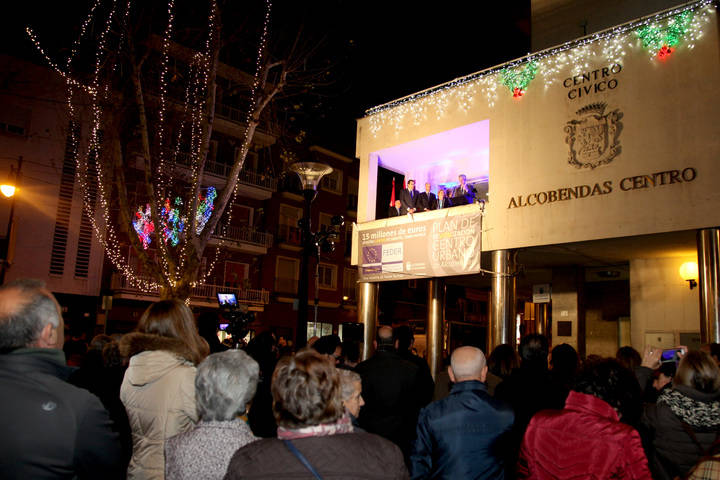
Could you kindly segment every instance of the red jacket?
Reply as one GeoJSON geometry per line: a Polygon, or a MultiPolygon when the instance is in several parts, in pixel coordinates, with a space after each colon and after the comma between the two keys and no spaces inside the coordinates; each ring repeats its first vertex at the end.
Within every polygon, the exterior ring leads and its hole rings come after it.
{"type": "Polygon", "coordinates": [[[652,479],[638,432],[628,425],[620,423],[616,412],[609,404],[592,395],[571,391],[563,411],[547,410],[540,412],[533,417],[526,431],[522,444],[518,466],[518,478],[537,479],[652,479]]]}

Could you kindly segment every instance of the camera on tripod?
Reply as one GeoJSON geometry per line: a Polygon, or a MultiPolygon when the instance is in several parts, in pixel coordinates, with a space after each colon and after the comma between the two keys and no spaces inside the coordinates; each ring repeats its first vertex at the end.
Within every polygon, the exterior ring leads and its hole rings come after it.
{"type": "Polygon", "coordinates": [[[222,293],[218,292],[217,295],[221,316],[228,323],[221,324],[220,328],[227,332],[232,338],[233,342],[236,346],[249,332],[249,325],[254,321],[255,317],[254,312],[248,311],[247,306],[238,304],[236,294],[231,292],[227,293],[222,293]],[[226,325],[224,329],[221,325],[226,325]]]}

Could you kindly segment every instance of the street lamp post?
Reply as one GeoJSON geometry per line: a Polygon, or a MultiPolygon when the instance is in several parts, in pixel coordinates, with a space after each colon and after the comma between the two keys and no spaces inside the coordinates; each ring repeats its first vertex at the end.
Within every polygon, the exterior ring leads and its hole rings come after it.
{"type": "Polygon", "coordinates": [[[7,198],[11,198],[10,210],[8,220],[8,224],[6,232],[6,237],[1,254],[2,254],[2,262],[0,266],[0,285],[4,283],[7,270],[10,266],[11,241],[12,239],[14,223],[14,216],[16,197],[15,195],[19,186],[23,157],[19,155],[18,159],[17,170],[11,164],[11,171],[7,182],[0,185],[0,192],[7,198]]]}
{"type": "Polygon", "coordinates": [[[307,343],[308,286],[309,260],[311,249],[317,249],[313,241],[314,235],[311,230],[311,205],[317,195],[317,187],[323,176],[332,172],[332,168],[324,164],[313,162],[298,162],[288,168],[299,176],[303,190],[303,196],[305,201],[303,217],[300,221],[302,254],[300,268],[298,290],[298,312],[296,338],[296,347],[301,348],[307,343]]]}

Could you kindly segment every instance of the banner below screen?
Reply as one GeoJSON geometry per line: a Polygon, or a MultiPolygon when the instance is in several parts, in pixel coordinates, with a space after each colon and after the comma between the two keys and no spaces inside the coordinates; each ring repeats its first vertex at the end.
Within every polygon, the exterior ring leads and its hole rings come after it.
{"type": "Polygon", "coordinates": [[[439,277],[480,273],[482,218],[482,212],[476,205],[415,214],[409,222],[388,221],[383,227],[361,229],[358,233],[360,251],[358,269],[361,282],[370,282],[432,277],[439,277]]]}

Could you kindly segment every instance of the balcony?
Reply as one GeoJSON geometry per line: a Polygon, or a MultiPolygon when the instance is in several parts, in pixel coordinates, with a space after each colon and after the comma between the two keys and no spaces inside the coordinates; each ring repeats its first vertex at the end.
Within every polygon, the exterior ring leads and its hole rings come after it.
{"type": "MultiPolygon", "coordinates": [[[[264,311],[264,305],[269,304],[270,296],[270,292],[266,290],[246,289],[226,287],[225,286],[208,284],[200,284],[191,289],[191,293],[190,304],[194,306],[204,306],[217,307],[217,292],[225,293],[230,292],[236,293],[238,303],[247,305],[250,310],[255,311],[264,311]]],[[[145,301],[156,301],[160,298],[157,289],[150,292],[143,291],[136,287],[129,285],[126,278],[120,274],[114,273],[111,278],[111,288],[113,291],[113,297],[119,299],[125,299],[145,301]]]]}
{"type": "MultiPolygon", "coordinates": [[[[259,200],[266,200],[271,198],[273,192],[277,191],[277,179],[271,176],[247,170],[240,171],[238,179],[238,195],[253,198],[259,200]]],[[[205,163],[205,181],[219,188],[223,186],[231,171],[232,165],[209,160],[205,163]]],[[[178,152],[176,160],[176,164],[188,167],[191,165],[191,155],[186,152],[178,152]]]]}
{"type": "Polygon", "coordinates": [[[263,255],[267,253],[267,249],[273,245],[273,235],[269,233],[255,230],[246,226],[227,226],[223,234],[221,233],[222,227],[218,226],[209,241],[209,245],[216,246],[220,245],[231,250],[247,253],[263,255]]]}
{"type": "MultiPolygon", "coordinates": [[[[247,111],[217,101],[215,108],[215,115],[216,119],[214,126],[219,132],[233,136],[240,139],[244,137],[247,117],[247,111]]],[[[278,133],[267,129],[257,128],[253,140],[256,143],[263,146],[271,145],[275,143],[278,133]]],[[[267,126],[267,122],[263,122],[263,126],[267,126]]]]}
{"type": "Polygon", "coordinates": [[[297,227],[285,225],[280,225],[278,231],[278,238],[277,238],[279,246],[283,248],[295,251],[300,251],[302,248],[302,231],[297,227]]]}

